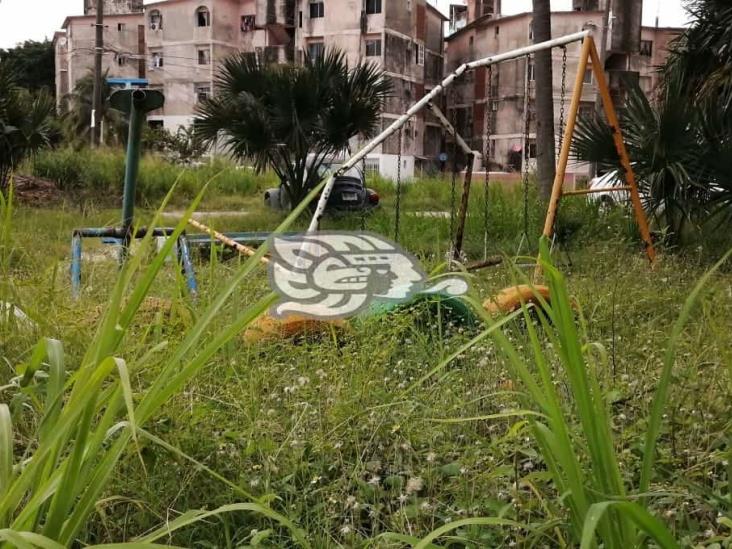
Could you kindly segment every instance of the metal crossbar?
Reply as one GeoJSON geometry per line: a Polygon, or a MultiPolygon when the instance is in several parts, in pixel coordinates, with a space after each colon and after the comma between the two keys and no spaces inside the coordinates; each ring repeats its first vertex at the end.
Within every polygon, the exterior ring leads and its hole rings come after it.
{"type": "Polygon", "coordinates": [[[465,72],[507,61],[545,50],[581,41],[592,34],[590,30],[579,32],[504,53],[491,56],[461,65],[421,99],[414,104],[407,112],[396,120],[386,129],[345,162],[338,170],[331,174],[325,185],[309,227],[308,233],[317,232],[320,221],[323,216],[335,183],[336,178],[355,166],[389,137],[405,125],[407,121],[422,110],[465,72]]]}

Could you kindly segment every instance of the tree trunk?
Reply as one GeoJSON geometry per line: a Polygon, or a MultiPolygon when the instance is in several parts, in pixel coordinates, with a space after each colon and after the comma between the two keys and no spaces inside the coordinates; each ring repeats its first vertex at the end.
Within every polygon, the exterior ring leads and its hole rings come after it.
{"type": "MultiPolygon", "coordinates": [[[[537,168],[537,174],[539,193],[542,198],[548,200],[551,194],[556,168],[554,121],[554,99],[552,61],[552,50],[543,50],[535,54],[535,73],[537,168]]],[[[534,43],[540,43],[551,39],[551,13],[549,0],[533,0],[533,27],[534,43]]]]}

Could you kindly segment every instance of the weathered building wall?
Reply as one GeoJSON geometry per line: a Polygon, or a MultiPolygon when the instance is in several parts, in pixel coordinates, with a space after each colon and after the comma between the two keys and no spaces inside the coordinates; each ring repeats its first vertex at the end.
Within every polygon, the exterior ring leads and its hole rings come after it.
{"type": "MultiPolygon", "coordinates": [[[[500,168],[508,169],[513,160],[514,168],[518,149],[518,161],[524,146],[524,115],[526,101],[525,88],[530,70],[527,58],[520,58],[492,67],[492,86],[486,81],[476,83],[476,74],[467,73],[449,93],[450,116],[456,116],[461,134],[470,138],[474,149],[483,150],[488,133],[493,160],[500,168]],[[491,123],[489,128],[485,118],[486,108],[490,109],[488,118],[491,123]]],[[[531,14],[526,13],[496,19],[475,21],[448,38],[447,53],[447,64],[449,72],[468,61],[523,47],[531,43],[531,14]]],[[[668,41],[679,31],[672,29],[658,29],[643,28],[643,40],[653,42],[652,56],[632,55],[630,70],[637,71],[648,94],[657,86],[656,67],[665,60],[668,41]]],[[[552,14],[552,32],[555,37],[579,31],[588,24],[601,27],[603,13],[599,11],[587,12],[556,12],[552,14]]],[[[578,68],[580,44],[567,46],[565,119],[578,68]]],[[[554,49],[553,54],[553,75],[555,107],[555,125],[558,129],[561,110],[562,66],[562,49],[554,49]]],[[[582,96],[581,111],[587,113],[593,109],[597,95],[593,76],[587,73],[582,96]]],[[[533,153],[532,144],[535,140],[535,118],[531,116],[528,152],[533,153]]],[[[534,83],[529,81],[528,111],[533,112],[534,83]]],[[[586,173],[586,165],[570,165],[570,172],[581,174],[586,173]]]]}
{"type": "MultiPolygon", "coordinates": [[[[61,106],[64,96],[72,92],[77,82],[82,78],[91,74],[94,66],[95,29],[93,16],[76,16],[67,18],[63,25],[64,31],[56,33],[54,39],[56,58],[57,106],[61,106]]],[[[108,77],[127,78],[137,78],[141,76],[141,69],[139,61],[145,55],[144,46],[144,35],[140,35],[140,26],[144,22],[143,14],[118,14],[105,17],[104,40],[104,52],[102,60],[103,71],[108,77]]]]}
{"type": "MultiPolygon", "coordinates": [[[[110,15],[132,13],[141,13],[143,10],[143,0],[104,0],[104,11],[105,15],[110,15]]],[[[84,0],[84,15],[96,15],[97,0],[84,0]]]]}
{"type": "MultiPolygon", "coordinates": [[[[363,61],[368,61],[382,66],[393,84],[393,92],[385,104],[382,127],[387,127],[442,78],[443,16],[421,0],[407,2],[382,0],[381,11],[366,14],[364,1],[360,0],[323,1],[323,17],[311,17],[310,0],[299,0],[297,6],[295,38],[299,60],[307,50],[337,48],[344,52],[350,65],[363,61]]],[[[424,147],[427,140],[425,115],[421,115],[409,123],[402,133],[402,172],[405,177],[412,176],[415,168],[425,164],[426,150],[432,150],[433,160],[438,154],[433,131],[430,146],[424,147]]],[[[377,164],[384,175],[395,176],[399,145],[398,136],[392,136],[367,159],[370,166],[377,164]]]]}
{"type": "MultiPolygon", "coordinates": [[[[165,108],[151,114],[150,120],[171,130],[191,123],[199,97],[215,93],[215,73],[225,58],[239,52],[253,52],[266,62],[301,62],[307,49],[336,48],[345,53],[349,65],[369,61],[383,67],[394,83],[394,92],[387,102],[381,125],[385,128],[441,80],[443,72],[444,17],[424,0],[383,0],[375,13],[367,13],[364,0],[323,0],[322,17],[311,17],[311,0],[163,0],[145,5],[144,10],[117,37],[110,34],[116,24],[114,10],[141,10],[141,0],[107,0],[109,8],[105,17],[105,45],[133,54],[130,64],[110,65],[110,76],[135,77],[144,74],[153,88],[163,91],[166,97],[165,108]],[[208,24],[200,26],[197,13],[201,7],[208,11],[208,24]]],[[[414,173],[414,168],[434,163],[442,148],[442,129],[428,113],[423,113],[404,128],[402,141],[403,173],[407,178],[414,173]]],[[[93,61],[93,17],[83,22],[86,50],[71,56],[71,45],[57,40],[57,84],[60,90],[67,89],[66,80],[91,68],[93,61]]],[[[399,145],[396,136],[374,152],[367,162],[377,165],[385,175],[395,175],[399,145]]],[[[319,7],[313,15],[321,15],[319,7]]]]}

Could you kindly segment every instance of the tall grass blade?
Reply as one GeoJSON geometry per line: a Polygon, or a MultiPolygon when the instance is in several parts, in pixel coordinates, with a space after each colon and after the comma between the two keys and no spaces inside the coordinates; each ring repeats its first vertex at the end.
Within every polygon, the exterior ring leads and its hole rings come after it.
{"type": "Polygon", "coordinates": [[[430,547],[431,543],[448,533],[466,526],[500,526],[517,528],[522,529],[529,529],[527,526],[512,520],[492,517],[485,518],[471,518],[454,521],[447,524],[435,530],[425,537],[420,540],[414,547],[414,549],[426,549],[430,547]]]}
{"type": "Polygon", "coordinates": [[[142,542],[153,542],[168,536],[175,531],[179,529],[214,516],[218,516],[223,514],[244,511],[257,513],[267,517],[277,522],[288,529],[300,546],[307,548],[311,547],[303,531],[299,528],[286,517],[274,511],[270,508],[256,503],[240,503],[225,505],[210,511],[189,511],[155,531],[140,538],[135,541],[142,542]]]}
{"type": "MultiPolygon", "coordinates": [[[[2,403],[0,406],[0,493],[7,491],[13,482],[14,445],[12,420],[9,408],[6,404],[2,403]]],[[[4,525],[7,524],[7,515],[0,515],[0,524],[4,525]]]]}
{"type": "Polygon", "coordinates": [[[664,525],[644,508],[636,503],[624,501],[608,501],[593,504],[590,509],[585,520],[582,536],[580,549],[591,549],[595,546],[595,536],[598,525],[606,513],[612,509],[617,510],[618,514],[629,519],[639,527],[641,531],[650,537],[663,549],[677,549],[681,547],[674,539],[672,535],[664,525]]]}
{"type": "Polygon", "coordinates": [[[655,453],[663,417],[663,412],[667,399],[676,357],[676,352],[681,336],[697,302],[701,294],[711,278],[732,256],[732,250],[729,250],[712,268],[703,275],[686,300],[679,316],[673,328],[664,356],[663,366],[652,404],[645,441],[639,488],[639,492],[647,492],[651,481],[655,459],[655,453]]]}

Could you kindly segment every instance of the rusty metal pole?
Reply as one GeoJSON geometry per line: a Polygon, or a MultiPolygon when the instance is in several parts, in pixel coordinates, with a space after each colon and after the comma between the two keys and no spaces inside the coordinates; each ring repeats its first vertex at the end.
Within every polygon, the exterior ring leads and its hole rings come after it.
{"type": "Polygon", "coordinates": [[[471,152],[470,154],[466,155],[467,159],[467,165],[463,185],[463,189],[456,230],[454,237],[453,252],[453,260],[460,261],[461,259],[465,227],[469,202],[470,189],[472,181],[473,169],[475,158],[475,154],[471,152]]]}
{"type": "Polygon", "coordinates": [[[630,187],[630,192],[634,211],[641,235],[646,247],[646,253],[650,262],[654,263],[656,255],[647,219],[643,208],[634,173],[627,150],[605,75],[597,50],[593,41],[588,38],[590,48],[589,53],[593,69],[602,99],[605,113],[613,134],[613,138],[624,172],[625,184],[630,187]]]}
{"type": "MultiPolygon", "coordinates": [[[[587,36],[583,41],[579,61],[575,84],[570,106],[568,118],[551,195],[543,231],[543,236],[549,238],[553,235],[558,206],[562,195],[564,182],[569,158],[571,145],[581,101],[584,84],[584,77],[590,55],[590,51],[593,41],[592,36],[587,36]]],[[[542,274],[541,262],[538,259],[533,280],[538,281],[542,274]]]]}

